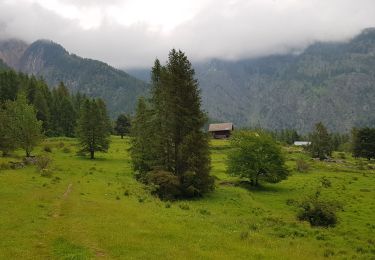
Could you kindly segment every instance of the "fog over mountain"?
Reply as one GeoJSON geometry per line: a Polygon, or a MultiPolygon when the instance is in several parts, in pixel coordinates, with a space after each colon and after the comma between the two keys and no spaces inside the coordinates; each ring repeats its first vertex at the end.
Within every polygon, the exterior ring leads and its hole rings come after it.
{"type": "Polygon", "coordinates": [[[41,38],[50,39],[61,44],[74,54],[104,61],[114,66],[129,68],[151,66],[156,56],[165,61],[168,51],[173,47],[180,48],[195,62],[214,58],[233,60],[300,51],[315,41],[337,41],[348,40],[356,35],[364,28],[375,26],[375,2],[371,0],[331,0],[327,1],[307,0],[215,0],[182,0],[178,1],[166,0],[155,1],[138,0],[81,1],[65,0],[0,0],[0,38],[20,38],[30,43],[41,38]]]}

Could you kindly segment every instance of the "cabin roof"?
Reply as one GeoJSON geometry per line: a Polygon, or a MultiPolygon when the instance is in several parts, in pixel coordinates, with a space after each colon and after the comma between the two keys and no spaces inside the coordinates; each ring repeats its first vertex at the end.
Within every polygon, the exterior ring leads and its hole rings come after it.
{"type": "Polygon", "coordinates": [[[209,126],[209,130],[208,130],[209,132],[222,131],[228,130],[231,131],[233,130],[233,123],[218,123],[216,124],[210,124],[209,126]]]}

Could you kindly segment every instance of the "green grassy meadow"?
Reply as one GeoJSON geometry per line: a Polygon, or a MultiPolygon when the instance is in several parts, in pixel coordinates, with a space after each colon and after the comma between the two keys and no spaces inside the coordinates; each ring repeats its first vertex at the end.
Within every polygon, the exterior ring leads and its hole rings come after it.
{"type": "Polygon", "coordinates": [[[375,259],[375,161],[355,160],[348,154],[335,154],[336,162],[326,162],[314,161],[300,149],[292,147],[283,147],[292,175],[287,180],[277,184],[264,184],[261,188],[249,189],[237,179],[226,174],[226,156],[230,151],[229,142],[224,140],[211,141],[212,161],[212,173],[216,178],[216,190],[200,199],[170,202],[162,201],[151,195],[147,188],[133,179],[128,149],[130,140],[113,137],[109,153],[98,153],[94,161],[75,155],[78,149],[75,139],[63,138],[47,139],[33,154],[46,154],[52,158],[51,177],[42,177],[36,167],[31,165],[21,169],[5,169],[8,161],[22,161],[23,151],[17,151],[13,157],[0,158],[0,259],[318,259],[328,257],[342,259],[375,259]],[[343,210],[338,212],[339,223],[333,228],[322,228],[310,227],[309,223],[297,220],[297,203],[316,191],[320,186],[322,197],[336,200],[343,205],[343,210]],[[296,159],[305,159],[310,165],[310,170],[304,174],[296,171],[296,159]],[[322,187],[321,180],[325,176],[331,183],[331,187],[322,187]],[[52,147],[52,154],[44,151],[44,146],[52,147]]]}

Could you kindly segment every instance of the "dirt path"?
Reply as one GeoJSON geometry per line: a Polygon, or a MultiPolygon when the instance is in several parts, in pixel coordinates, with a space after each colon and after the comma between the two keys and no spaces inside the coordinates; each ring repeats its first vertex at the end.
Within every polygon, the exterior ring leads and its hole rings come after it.
{"type": "MultiPolygon", "coordinates": [[[[58,218],[60,216],[61,210],[61,205],[62,203],[60,199],[59,199],[56,204],[54,213],[51,215],[55,218],[58,218]]],[[[61,199],[66,199],[72,190],[72,185],[73,187],[72,183],[70,183],[67,188],[67,189],[63,194],[61,197],[61,199]]]]}
{"type": "Polygon", "coordinates": [[[69,184],[67,189],[63,195],[64,200],[66,197],[67,199],[67,197],[71,191],[72,190],[72,186],[73,186],[71,182],[70,184],[69,184]]]}

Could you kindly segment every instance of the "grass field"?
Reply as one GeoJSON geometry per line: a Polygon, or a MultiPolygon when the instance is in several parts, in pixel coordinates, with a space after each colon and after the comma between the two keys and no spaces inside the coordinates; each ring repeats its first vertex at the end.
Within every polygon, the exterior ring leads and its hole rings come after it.
{"type": "Polygon", "coordinates": [[[375,162],[353,160],[349,154],[339,156],[347,158],[329,162],[313,161],[299,149],[288,147],[283,148],[292,174],[289,179],[278,184],[265,184],[260,188],[252,190],[237,184],[240,180],[226,175],[226,154],[231,151],[227,141],[212,141],[212,173],[216,178],[216,190],[201,199],[185,201],[164,202],[150,195],[146,188],[133,179],[128,151],[129,140],[112,137],[112,146],[107,154],[98,154],[94,161],[76,155],[76,140],[65,138],[47,139],[33,154],[48,154],[53,160],[51,167],[52,177],[43,177],[33,165],[18,170],[4,169],[9,161],[21,160],[21,150],[14,157],[0,158],[0,259],[213,259],[316,259],[328,257],[343,259],[375,259],[375,162]],[[343,210],[338,212],[339,223],[333,228],[313,228],[306,222],[298,221],[296,217],[298,208],[294,205],[316,191],[319,186],[324,198],[338,200],[343,206],[343,210]],[[303,158],[311,165],[307,173],[298,173],[295,168],[297,158],[303,158]],[[321,181],[324,176],[330,181],[331,187],[321,187],[321,181]],[[46,145],[52,148],[52,153],[43,152],[46,145]]]}

